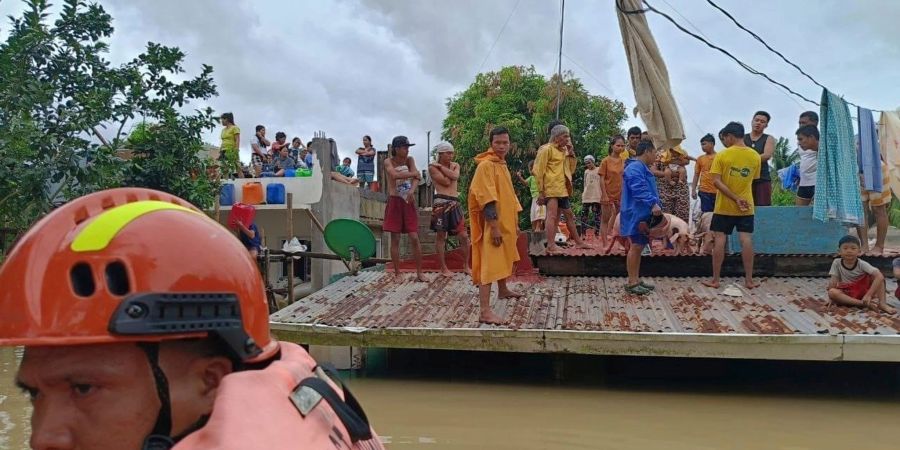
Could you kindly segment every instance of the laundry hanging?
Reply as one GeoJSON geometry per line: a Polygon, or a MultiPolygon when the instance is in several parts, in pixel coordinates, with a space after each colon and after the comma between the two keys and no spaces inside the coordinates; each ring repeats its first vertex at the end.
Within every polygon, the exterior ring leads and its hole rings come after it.
{"type": "Polygon", "coordinates": [[[633,112],[639,115],[647,127],[651,138],[656,148],[673,148],[684,140],[684,132],[681,117],[671,90],[667,68],[648,25],[640,0],[616,0],[617,12],[624,48],[629,66],[634,93],[637,105],[633,112]]]}
{"type": "Polygon", "coordinates": [[[858,112],[857,116],[859,133],[859,142],[858,153],[860,169],[863,175],[863,185],[866,191],[879,192],[883,192],[884,187],[882,177],[880,154],[880,147],[878,141],[878,137],[872,112],[866,108],[858,107],[858,112]]]}
{"type": "Polygon", "coordinates": [[[822,221],[838,221],[848,224],[862,224],[863,215],[858,175],[859,167],[855,150],[856,145],[851,118],[847,104],[839,97],[825,89],[822,94],[820,112],[820,133],[821,137],[818,155],[816,185],[817,194],[813,209],[813,218],[822,221]]]}
{"type": "Polygon", "coordinates": [[[890,179],[890,187],[895,195],[900,195],[900,109],[893,111],[888,111],[882,112],[879,122],[879,138],[881,154],[889,169],[890,179]]]}

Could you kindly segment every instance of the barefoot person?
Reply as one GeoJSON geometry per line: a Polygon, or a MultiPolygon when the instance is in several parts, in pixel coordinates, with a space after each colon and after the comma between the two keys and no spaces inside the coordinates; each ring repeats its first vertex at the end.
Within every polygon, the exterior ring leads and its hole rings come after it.
{"type": "Polygon", "coordinates": [[[599,171],[600,181],[599,185],[601,193],[601,228],[600,232],[602,245],[606,247],[608,234],[615,228],[613,222],[620,209],[624,167],[624,160],[620,157],[624,153],[630,155],[626,149],[625,140],[620,134],[611,138],[608,150],[608,155],[601,161],[599,171]]]}
{"type": "Polygon", "coordinates": [[[472,236],[472,275],[474,284],[479,286],[480,322],[492,324],[500,324],[504,321],[490,308],[490,298],[492,283],[498,283],[498,299],[520,297],[524,295],[510,289],[507,285],[507,279],[512,275],[515,263],[520,259],[517,247],[518,229],[518,214],[522,209],[516,195],[505,159],[510,146],[509,131],[503,127],[495,127],[489,134],[491,148],[475,157],[477,166],[470,185],[468,195],[468,207],[472,236]]]}
{"type": "Polygon", "coordinates": [[[862,307],[893,314],[897,311],[886,302],[885,278],[881,271],[859,258],[861,252],[859,239],[848,235],[840,239],[838,253],[840,257],[834,260],[829,272],[830,280],[827,293],[830,301],[838,305],[862,307]]]}
{"type": "Polygon", "coordinates": [[[725,254],[726,235],[730,235],[737,228],[742,249],[742,258],[745,274],[745,285],[749,290],[758,286],[753,279],[753,265],[754,255],[752,237],[754,225],[753,181],[760,177],[760,167],[763,163],[760,156],[754,149],[744,146],[744,126],[736,122],[730,122],[719,134],[727,148],[717,154],[710,172],[718,192],[710,227],[714,237],[713,262],[713,276],[711,281],[702,282],[709,287],[716,288],[720,287],[720,273],[725,254]]]}
{"type": "Polygon", "coordinates": [[[416,264],[417,280],[421,282],[428,282],[422,271],[422,258],[418,230],[418,213],[415,203],[416,191],[421,175],[415,165],[413,157],[409,155],[409,147],[415,145],[410,143],[406,136],[395,136],[392,141],[391,157],[385,160],[385,170],[387,179],[388,199],[384,216],[383,231],[391,233],[391,257],[396,276],[400,276],[400,262],[399,251],[401,235],[406,234],[409,238],[416,264]]]}
{"type": "Polygon", "coordinates": [[[628,238],[630,242],[626,258],[626,267],[628,275],[628,280],[625,288],[628,293],[638,295],[648,295],[655,287],[640,280],[639,275],[642,250],[649,244],[649,237],[641,226],[642,222],[645,226],[650,222],[651,216],[661,216],[662,214],[655,176],[648,167],[657,159],[652,143],[648,141],[640,142],[633,158],[628,159],[625,163],[621,201],[622,205],[619,221],[619,235],[628,238]]]}
{"type": "Polygon", "coordinates": [[[452,145],[446,142],[441,142],[434,147],[437,157],[437,161],[429,165],[429,173],[435,184],[435,194],[430,229],[436,232],[436,248],[441,267],[441,275],[450,277],[452,273],[448,268],[445,261],[445,244],[447,236],[457,236],[464,260],[464,270],[467,274],[471,273],[469,258],[469,242],[464,219],[460,206],[458,190],[458,181],[460,173],[460,165],[454,162],[454,149],[452,145]]]}
{"type": "MultiPolygon", "coordinates": [[[[547,242],[546,252],[550,254],[557,253],[559,249],[555,242],[555,238],[558,227],[560,212],[564,215],[570,229],[575,229],[575,218],[570,203],[570,197],[572,193],[572,178],[576,165],[575,155],[570,140],[569,129],[563,124],[553,126],[550,136],[550,142],[540,147],[537,153],[534,168],[534,175],[537,179],[539,190],[539,204],[545,204],[547,208],[546,230],[547,242]]],[[[579,248],[589,248],[575,232],[573,238],[579,248]]]]}

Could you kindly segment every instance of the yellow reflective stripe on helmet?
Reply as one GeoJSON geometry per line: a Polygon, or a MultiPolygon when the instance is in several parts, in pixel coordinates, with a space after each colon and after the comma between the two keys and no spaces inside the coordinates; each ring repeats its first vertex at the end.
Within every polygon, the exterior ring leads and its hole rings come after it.
{"type": "Polygon", "coordinates": [[[196,211],[171,203],[153,200],[148,200],[130,203],[113,208],[102,213],[87,225],[75,238],[71,245],[72,252],[84,252],[103,250],[119,232],[132,221],[145,214],[162,210],[178,210],[198,214],[196,211]]]}

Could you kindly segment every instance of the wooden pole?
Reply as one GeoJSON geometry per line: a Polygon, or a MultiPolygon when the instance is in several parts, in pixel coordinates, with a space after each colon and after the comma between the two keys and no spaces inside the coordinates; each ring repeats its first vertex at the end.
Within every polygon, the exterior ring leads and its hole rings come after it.
{"type": "MultiPolygon", "coordinates": [[[[292,254],[286,261],[288,265],[288,281],[287,286],[288,290],[287,294],[288,304],[294,304],[294,265],[295,259],[292,254]]],[[[287,226],[288,235],[286,240],[290,241],[294,237],[293,222],[293,210],[292,206],[293,194],[289,192],[286,196],[287,226]]]]}
{"type": "MultiPolygon", "coordinates": [[[[309,216],[320,232],[324,235],[324,227],[315,215],[310,209],[306,209],[306,211],[309,216]]],[[[341,257],[341,260],[349,272],[353,272],[353,270],[350,266],[348,262],[341,257]]]]}

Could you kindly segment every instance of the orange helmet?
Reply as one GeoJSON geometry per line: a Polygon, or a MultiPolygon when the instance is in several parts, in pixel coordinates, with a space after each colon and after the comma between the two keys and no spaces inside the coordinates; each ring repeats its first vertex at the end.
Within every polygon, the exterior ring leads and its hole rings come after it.
{"type": "Polygon", "coordinates": [[[0,346],[53,346],[124,342],[148,342],[217,336],[234,352],[233,356],[245,362],[266,360],[277,352],[277,343],[269,334],[267,301],[261,278],[255,263],[241,243],[227,230],[184,200],[166,193],[140,188],[121,188],[94,193],[69,202],[46,216],[30,229],[13,249],[0,269],[0,346]]]}

